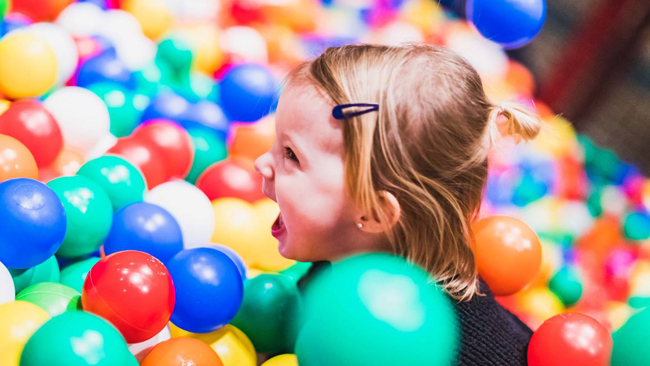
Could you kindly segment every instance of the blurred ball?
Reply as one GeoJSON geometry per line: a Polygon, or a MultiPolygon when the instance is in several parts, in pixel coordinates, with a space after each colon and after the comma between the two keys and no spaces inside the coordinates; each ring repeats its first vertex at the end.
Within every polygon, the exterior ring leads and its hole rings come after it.
{"type": "Polygon", "coordinates": [[[252,63],[239,65],[234,67],[224,74],[220,83],[221,91],[221,101],[223,109],[229,119],[244,122],[253,122],[258,120],[270,113],[271,107],[277,91],[278,86],[273,75],[264,66],[252,63]]]}
{"type": "Polygon", "coordinates": [[[53,86],[56,79],[57,69],[56,55],[50,46],[43,39],[31,34],[22,33],[5,37],[0,40],[0,91],[6,96],[14,99],[43,95],[49,88],[53,86]]]}
{"type": "Polygon", "coordinates": [[[295,350],[300,365],[306,366],[319,364],[354,365],[362,364],[385,365],[412,365],[425,363],[431,365],[450,365],[456,360],[458,334],[456,319],[452,304],[442,289],[429,282],[429,275],[419,267],[409,264],[404,258],[381,253],[353,256],[336,263],[307,287],[305,303],[305,313],[295,350]],[[389,338],[391,347],[377,347],[389,338]],[[345,312],[337,311],[345,307],[345,312]]]}
{"type": "Polygon", "coordinates": [[[33,267],[26,269],[18,269],[8,268],[13,280],[15,287],[15,293],[18,293],[29,286],[43,282],[59,282],[60,278],[60,270],[58,262],[55,256],[53,255],[42,263],[33,267]]]}
{"type": "Polygon", "coordinates": [[[296,355],[292,354],[285,354],[277,356],[276,356],[263,363],[262,366],[298,366],[298,363],[296,355]]]}
{"type": "Polygon", "coordinates": [[[517,294],[517,302],[522,312],[532,317],[540,323],[563,312],[565,308],[561,300],[552,292],[547,288],[534,288],[517,294]]]}
{"type": "Polygon", "coordinates": [[[204,333],[211,332],[229,323],[236,314],[241,304],[243,296],[243,280],[236,264],[225,254],[215,249],[209,248],[195,248],[181,251],[168,261],[167,266],[172,277],[178,296],[175,308],[171,320],[175,325],[185,330],[192,332],[204,333]]]}
{"type": "MultiPolygon", "coordinates": [[[[259,245],[260,233],[264,228],[260,227],[257,213],[252,205],[245,201],[235,198],[223,198],[212,201],[212,207],[214,211],[215,223],[215,229],[211,241],[215,243],[220,243],[232,249],[242,257],[248,266],[255,266],[260,263],[260,258],[269,252],[259,245]]],[[[277,253],[277,244],[275,250],[277,253]]]]}
{"type": "Polygon", "coordinates": [[[155,346],[142,362],[140,366],[174,366],[190,364],[196,366],[224,366],[217,354],[210,346],[199,340],[192,338],[185,338],[183,337],[170,339],[155,346]]]}
{"type": "Polygon", "coordinates": [[[130,204],[143,201],[143,196],[146,189],[146,184],[141,172],[134,166],[123,158],[117,156],[107,155],[86,162],[78,171],[77,174],[88,178],[92,180],[101,186],[107,194],[112,204],[113,210],[116,211],[130,204]]]}
{"type": "Polygon", "coordinates": [[[0,262],[10,268],[24,269],[35,266],[43,262],[57,251],[61,245],[66,232],[66,215],[63,204],[54,191],[47,186],[33,179],[17,178],[0,183],[0,262]],[[15,245],[16,241],[22,244],[19,246],[15,245]]]}
{"type": "Polygon", "coordinates": [[[650,356],[650,349],[645,346],[647,330],[650,325],[650,309],[645,309],[640,312],[631,316],[621,328],[613,334],[613,338],[614,344],[611,363],[612,366],[638,366],[645,365],[650,356]]]}
{"type": "Polygon", "coordinates": [[[198,339],[211,346],[217,353],[221,359],[224,366],[257,366],[257,358],[256,351],[251,342],[243,332],[231,325],[226,325],[218,330],[210,333],[191,333],[183,330],[177,327],[172,324],[170,328],[172,332],[172,337],[190,337],[198,339]]]}
{"type": "Polygon", "coordinates": [[[135,250],[147,253],[164,263],[183,249],[183,239],[181,229],[174,217],[161,207],[150,203],[140,202],[124,207],[115,213],[112,226],[109,234],[104,243],[104,250],[107,255],[126,250],[135,250]]]}
{"type": "Polygon", "coordinates": [[[150,99],[144,95],[135,93],[129,90],[125,86],[112,82],[98,82],[91,85],[87,88],[101,98],[107,106],[110,118],[110,133],[117,137],[122,137],[130,135],[140,121],[140,117],[148,105],[150,99]]]}
{"type": "Polygon", "coordinates": [[[107,107],[101,99],[92,92],[86,89],[78,87],[65,87],[56,91],[47,97],[44,103],[45,108],[52,114],[58,123],[62,133],[65,147],[83,154],[87,153],[104,137],[110,133],[110,118],[107,107]]]}
{"type": "MultiPolygon", "coordinates": [[[[623,227],[624,232],[625,236],[631,240],[645,240],[650,238],[650,215],[644,212],[632,212],[625,217],[623,227]]],[[[2,133],[1,129],[0,133],[2,133]]]]}
{"type": "Polygon", "coordinates": [[[6,347],[16,345],[21,348],[38,328],[50,318],[47,312],[39,307],[31,303],[23,301],[16,301],[0,305],[0,346],[0,353],[6,347]]]}
{"type": "Polygon", "coordinates": [[[577,269],[571,266],[566,266],[558,271],[551,279],[549,285],[549,289],[556,294],[566,307],[574,306],[580,299],[583,293],[583,289],[579,273],[578,273],[577,269]]]}
{"type": "Polygon", "coordinates": [[[254,202],[266,197],[262,191],[262,176],[254,171],[247,169],[236,160],[230,159],[226,159],[210,166],[200,175],[195,185],[204,192],[211,201],[222,198],[238,198],[250,202],[254,202]]]}
{"type": "Polygon", "coordinates": [[[229,131],[230,123],[219,105],[209,100],[202,100],[196,103],[190,104],[181,117],[180,115],[179,123],[187,129],[194,128],[202,128],[207,129],[216,134],[221,138],[225,139],[229,131]]]}
{"type": "Polygon", "coordinates": [[[217,134],[209,130],[198,128],[189,128],[187,131],[191,136],[194,148],[194,159],[190,171],[185,178],[189,183],[195,183],[201,174],[211,165],[223,160],[227,157],[227,150],[225,141],[223,139],[219,138],[217,134]]]}
{"type": "Polygon", "coordinates": [[[128,0],[123,3],[123,8],[134,16],[138,21],[144,34],[151,39],[156,39],[162,35],[171,26],[174,19],[170,10],[164,2],[152,0],[128,0]]]}
{"type": "Polygon", "coordinates": [[[184,181],[172,181],[160,185],[149,191],[145,199],[146,202],[152,203],[160,206],[167,210],[176,220],[181,228],[185,248],[190,248],[208,243],[214,231],[215,217],[210,200],[197,188],[191,184],[184,181]]]}
{"type": "Polygon", "coordinates": [[[82,36],[88,36],[97,32],[104,19],[104,13],[101,8],[94,4],[87,2],[78,2],[70,5],[63,10],[58,16],[55,23],[66,29],[72,35],[77,37],[82,36]]]}
{"type": "Polygon", "coordinates": [[[62,314],[49,320],[34,333],[25,346],[21,359],[21,366],[39,366],[43,365],[60,366],[87,366],[91,361],[93,365],[102,366],[116,365],[137,366],[137,362],[128,350],[126,343],[116,328],[102,318],[84,311],[71,311],[62,314]]]}
{"type": "Polygon", "coordinates": [[[15,286],[11,275],[8,269],[0,262],[0,305],[6,303],[15,301],[15,286]]]}
{"type": "Polygon", "coordinates": [[[537,274],[541,266],[541,245],[535,232],[522,221],[511,217],[503,216],[493,216],[478,221],[473,225],[474,239],[474,252],[479,273],[496,296],[505,296],[513,294],[519,291],[531,281],[537,274]]]}
{"type": "Polygon", "coordinates": [[[6,111],[0,115],[0,134],[8,135],[14,137],[26,146],[30,151],[39,167],[44,167],[53,163],[62,150],[63,144],[63,138],[58,124],[53,117],[44,107],[41,103],[33,100],[20,100],[12,103],[6,111]]]}
{"type": "Polygon", "coordinates": [[[230,154],[236,156],[246,158],[254,162],[260,156],[270,150],[275,140],[275,133],[273,121],[267,120],[263,121],[250,126],[238,126],[235,130],[234,136],[230,146],[230,154]]]}
{"type": "Polygon", "coordinates": [[[15,178],[23,178],[38,179],[38,168],[34,157],[25,145],[16,139],[10,136],[0,134],[0,182],[6,181],[15,178]]]}
{"type": "Polygon", "coordinates": [[[150,120],[143,124],[134,131],[133,136],[137,138],[152,142],[162,152],[166,167],[167,176],[171,178],[184,178],[189,173],[194,157],[194,149],[191,137],[184,128],[171,121],[165,120],[150,120]]]}
{"type": "Polygon", "coordinates": [[[183,119],[189,107],[189,104],[187,100],[180,96],[171,92],[164,92],[153,98],[141,117],[141,121],[145,121],[153,119],[165,119],[179,122],[182,118],[183,119]]]}
{"type": "Polygon", "coordinates": [[[46,42],[54,52],[56,59],[56,64],[57,70],[54,86],[62,86],[68,81],[75,71],[78,63],[78,53],[74,39],[66,29],[56,24],[43,22],[29,26],[26,31],[37,36],[46,42]]]}
{"type": "Polygon", "coordinates": [[[67,311],[73,311],[80,310],[80,302],[81,294],[77,291],[67,286],[58,283],[48,282],[43,282],[28,287],[20,292],[16,296],[16,300],[26,301],[34,304],[44,309],[52,317],[59,315],[67,311]]]}
{"type": "Polygon", "coordinates": [[[83,289],[83,285],[88,274],[92,268],[100,259],[99,257],[92,257],[77,262],[70,265],[61,270],[60,277],[60,283],[69,287],[81,293],[83,289]]]}
{"type": "Polygon", "coordinates": [[[467,19],[471,21],[485,38],[497,43],[508,49],[519,48],[532,41],[541,29],[546,17],[546,0],[527,1],[521,0],[468,0],[466,7],[467,19]]]}
{"type": "Polygon", "coordinates": [[[37,21],[49,21],[54,20],[59,13],[67,6],[73,2],[73,0],[50,0],[46,1],[32,0],[11,0],[11,11],[21,13],[37,21]]]}
{"type": "Polygon", "coordinates": [[[570,366],[609,366],[612,352],[612,338],[608,331],[599,323],[591,317],[578,313],[568,313],[556,316],[546,321],[536,330],[531,339],[528,348],[528,365],[533,366],[570,366]]]}
{"type": "Polygon", "coordinates": [[[69,177],[61,177],[48,182],[48,186],[57,194],[63,204],[67,226],[66,235],[62,245],[56,253],[60,256],[69,258],[80,257],[92,253],[98,249],[108,234],[112,223],[113,208],[110,200],[103,188],[92,180],[82,176],[73,176],[69,177]]]}
{"type": "Polygon", "coordinates": [[[160,148],[150,141],[132,136],[128,136],[119,139],[115,145],[108,150],[108,154],[114,154],[121,157],[139,169],[146,182],[147,188],[152,189],[166,181],[168,177],[167,171],[164,160],[164,155],[160,148]]]}
{"type": "Polygon", "coordinates": [[[128,88],[135,88],[135,80],[132,73],[122,61],[115,55],[108,53],[102,53],[87,60],[80,65],[77,76],[77,85],[86,88],[94,83],[103,82],[113,82],[128,88]]]}
{"type": "Polygon", "coordinates": [[[143,342],[159,333],[167,324],[174,309],[175,299],[174,283],[166,267],[159,261],[147,253],[135,251],[124,251],[108,255],[93,266],[88,275],[84,284],[82,296],[82,302],[84,310],[98,315],[108,320],[117,327],[129,343],[143,342]]]}

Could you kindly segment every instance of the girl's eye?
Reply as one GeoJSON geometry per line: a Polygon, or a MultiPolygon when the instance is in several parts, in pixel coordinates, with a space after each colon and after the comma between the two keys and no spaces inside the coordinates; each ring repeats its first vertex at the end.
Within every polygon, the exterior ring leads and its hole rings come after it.
{"type": "Polygon", "coordinates": [[[285,147],[285,156],[287,159],[295,161],[297,163],[299,163],[298,159],[294,152],[293,152],[291,148],[287,147],[285,147]]]}

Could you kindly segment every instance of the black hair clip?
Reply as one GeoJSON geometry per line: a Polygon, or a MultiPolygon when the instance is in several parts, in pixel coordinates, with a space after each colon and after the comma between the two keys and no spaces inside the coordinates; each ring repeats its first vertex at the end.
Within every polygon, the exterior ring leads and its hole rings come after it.
{"type": "Polygon", "coordinates": [[[354,104],[345,104],[339,105],[333,108],[332,114],[334,118],[340,120],[350,118],[374,111],[378,111],[380,105],[376,104],[360,103],[356,103],[354,104]],[[349,108],[350,107],[371,107],[366,109],[354,112],[344,114],[343,108],[349,108]]]}

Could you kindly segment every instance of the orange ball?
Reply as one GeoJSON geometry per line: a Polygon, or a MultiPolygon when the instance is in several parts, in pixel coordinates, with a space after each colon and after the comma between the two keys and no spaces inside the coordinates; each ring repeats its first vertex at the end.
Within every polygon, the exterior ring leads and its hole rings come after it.
{"type": "Polygon", "coordinates": [[[532,281],[539,271],[542,263],[542,252],[540,242],[535,232],[524,222],[515,218],[504,216],[493,216],[478,221],[473,225],[474,239],[474,252],[479,273],[496,296],[505,296],[513,294],[519,291],[532,281]]]}
{"type": "Polygon", "coordinates": [[[34,157],[24,144],[12,137],[5,135],[0,135],[0,182],[1,182],[14,178],[25,178],[38,179],[38,169],[34,157]]]}
{"type": "Polygon", "coordinates": [[[260,156],[268,151],[272,146],[275,140],[274,121],[268,117],[261,121],[252,125],[241,125],[236,127],[230,149],[230,155],[246,159],[253,162],[260,156]]]}
{"type": "Polygon", "coordinates": [[[154,347],[139,366],[181,366],[185,365],[202,366],[224,366],[217,353],[207,344],[197,339],[185,337],[173,338],[160,343],[154,347]]]}

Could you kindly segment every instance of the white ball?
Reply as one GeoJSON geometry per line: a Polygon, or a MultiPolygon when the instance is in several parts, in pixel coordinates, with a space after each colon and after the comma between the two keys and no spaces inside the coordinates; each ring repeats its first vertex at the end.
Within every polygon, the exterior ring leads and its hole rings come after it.
{"type": "Polygon", "coordinates": [[[0,262],[0,305],[6,303],[15,301],[15,289],[13,279],[10,273],[6,267],[0,262]]]}
{"type": "Polygon", "coordinates": [[[85,2],[78,3],[78,2],[68,6],[60,13],[55,22],[64,28],[74,36],[88,36],[96,33],[104,23],[104,13],[101,8],[91,3],[85,2]]]}
{"type": "Polygon", "coordinates": [[[221,39],[221,48],[227,53],[232,54],[235,59],[239,62],[255,62],[263,64],[268,63],[268,54],[266,41],[258,31],[250,27],[244,26],[234,26],[228,28],[223,31],[221,39]]]}
{"type": "Polygon", "coordinates": [[[177,221],[181,229],[185,248],[192,248],[209,243],[213,233],[215,224],[215,218],[213,209],[210,201],[206,195],[199,189],[195,186],[183,180],[176,180],[167,182],[155,187],[145,195],[145,201],[151,203],[159,205],[168,211],[177,221]]]}
{"type": "Polygon", "coordinates": [[[171,334],[170,329],[168,325],[163,328],[163,330],[153,337],[148,340],[139,343],[129,344],[128,347],[130,352],[134,355],[138,362],[141,362],[148,354],[154,346],[171,338],[171,334]]]}
{"type": "Polygon", "coordinates": [[[42,39],[51,47],[55,54],[57,61],[57,74],[55,84],[57,86],[61,86],[71,77],[75,70],[78,63],[78,53],[77,48],[73,39],[69,32],[64,28],[56,24],[50,23],[37,23],[26,28],[26,31],[31,33],[42,39]]]}
{"type": "Polygon", "coordinates": [[[62,133],[65,147],[84,155],[91,151],[105,137],[110,134],[110,118],[108,110],[104,102],[97,95],[86,89],[78,87],[64,87],[51,94],[44,102],[44,106],[54,117],[58,123],[62,133]]]}
{"type": "Polygon", "coordinates": [[[157,45],[147,37],[141,34],[135,34],[130,37],[117,40],[114,44],[118,58],[131,70],[139,70],[143,68],[154,61],[157,50],[157,45]]]}
{"type": "Polygon", "coordinates": [[[474,33],[466,32],[455,32],[450,35],[447,40],[447,46],[452,50],[461,56],[484,78],[495,81],[501,80],[504,78],[508,68],[508,58],[506,54],[499,45],[488,40],[474,33]]]}

